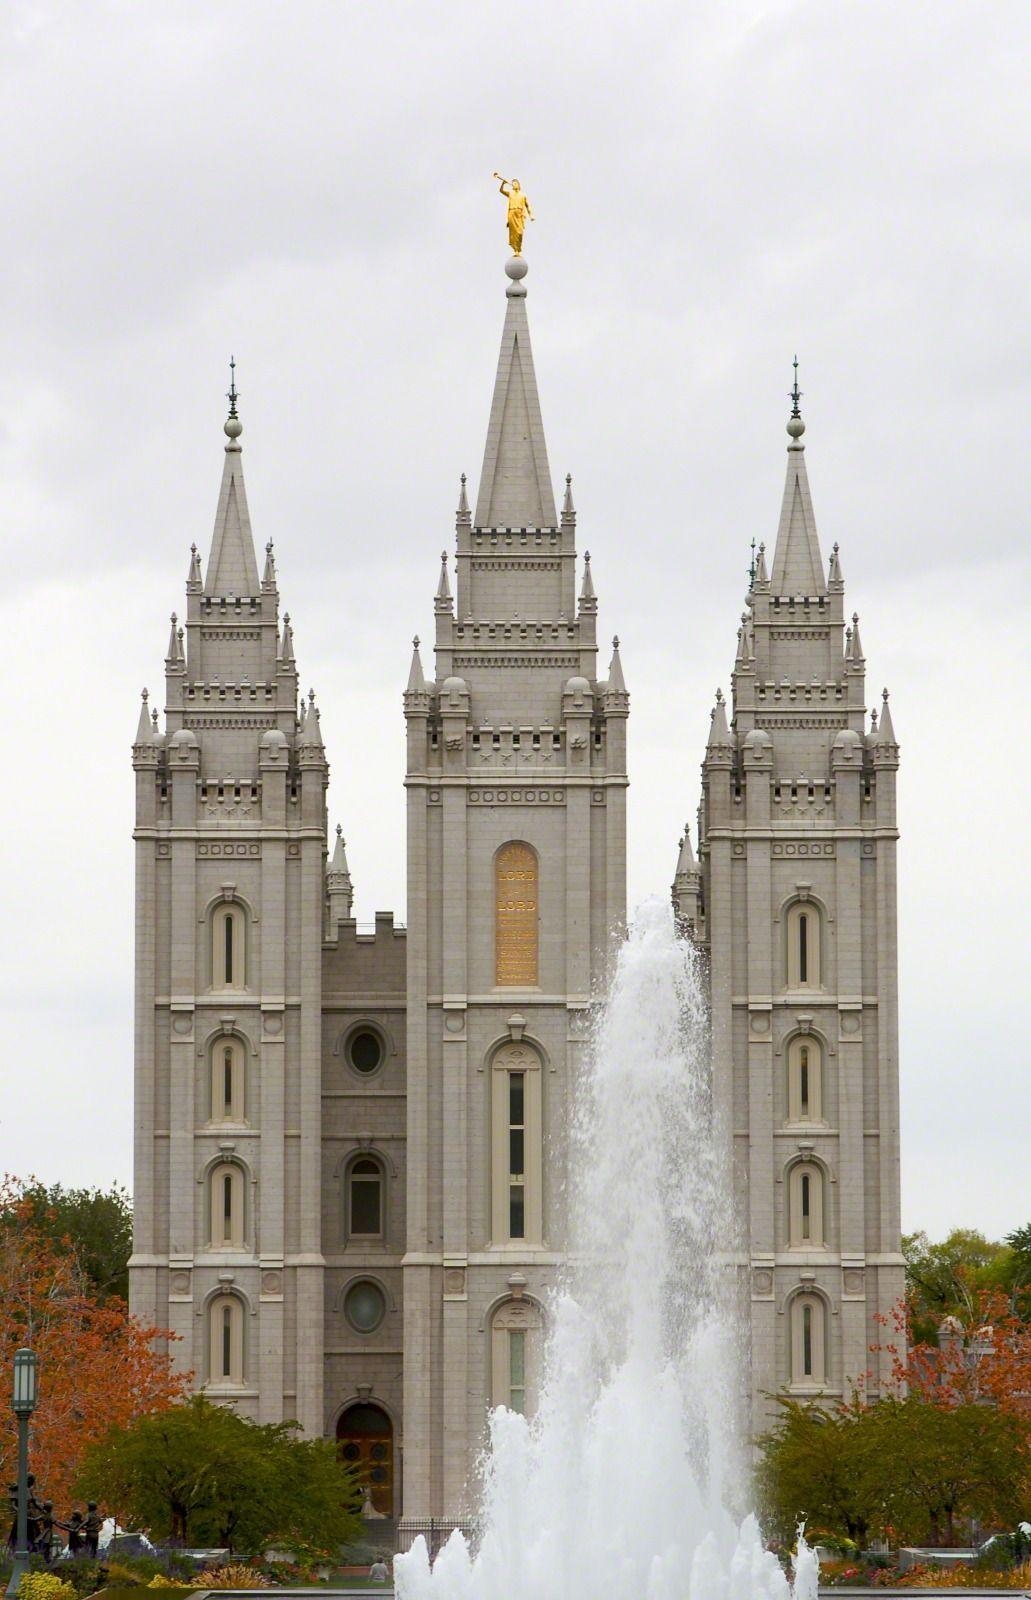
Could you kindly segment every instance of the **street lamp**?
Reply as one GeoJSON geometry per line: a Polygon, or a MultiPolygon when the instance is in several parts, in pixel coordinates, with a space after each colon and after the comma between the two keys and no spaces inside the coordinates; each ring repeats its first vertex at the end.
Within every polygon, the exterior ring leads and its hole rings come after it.
{"type": "Polygon", "coordinates": [[[21,1348],[14,1355],[12,1405],[18,1421],[18,1461],[16,1541],[12,1571],[6,1592],[6,1597],[16,1597],[22,1576],[29,1567],[30,1552],[28,1546],[28,1435],[29,1419],[37,1404],[38,1396],[38,1363],[36,1353],[28,1348],[21,1348]]]}

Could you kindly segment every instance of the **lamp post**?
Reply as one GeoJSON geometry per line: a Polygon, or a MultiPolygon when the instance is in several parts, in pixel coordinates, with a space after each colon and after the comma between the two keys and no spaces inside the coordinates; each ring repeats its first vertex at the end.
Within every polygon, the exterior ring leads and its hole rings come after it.
{"type": "Polygon", "coordinates": [[[38,1396],[38,1365],[36,1353],[26,1347],[15,1352],[13,1368],[13,1408],[18,1421],[18,1458],[16,1543],[12,1570],[6,1593],[6,1597],[16,1597],[22,1576],[28,1568],[30,1555],[28,1544],[28,1437],[29,1419],[37,1404],[38,1396]]]}

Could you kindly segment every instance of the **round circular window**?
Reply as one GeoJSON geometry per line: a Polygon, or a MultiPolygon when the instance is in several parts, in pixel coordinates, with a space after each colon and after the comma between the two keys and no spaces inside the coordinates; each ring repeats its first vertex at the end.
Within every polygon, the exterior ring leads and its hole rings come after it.
{"type": "Polygon", "coordinates": [[[350,1037],[347,1044],[347,1054],[350,1065],[358,1072],[364,1075],[368,1075],[376,1071],[382,1063],[384,1055],[383,1043],[379,1035],[370,1028],[364,1027],[356,1030],[350,1037]]]}
{"type": "Polygon", "coordinates": [[[386,1306],[384,1295],[377,1285],[367,1280],[356,1282],[348,1291],[344,1301],[344,1310],[349,1322],[358,1332],[369,1333],[379,1326],[385,1314],[386,1306]]]}

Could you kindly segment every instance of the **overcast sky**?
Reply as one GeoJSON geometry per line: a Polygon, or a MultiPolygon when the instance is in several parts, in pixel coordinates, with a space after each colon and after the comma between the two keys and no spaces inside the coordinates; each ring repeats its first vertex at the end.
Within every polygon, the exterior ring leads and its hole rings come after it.
{"type": "Polygon", "coordinates": [[[903,1171],[905,1227],[1006,1230],[1031,1220],[1026,964],[1028,282],[1029,13],[1026,0],[636,0],[426,3],[5,0],[0,10],[0,486],[4,735],[1,1167],[75,1185],[130,1177],[132,744],[141,684],[161,691],[169,611],[181,611],[190,541],[207,551],[220,479],[228,354],[236,352],[249,502],[258,548],[272,536],[304,684],[317,687],[331,766],[331,821],[344,823],[360,918],[404,905],[401,696],[414,632],[429,636],[440,549],[451,545],[459,472],[477,480],[505,301],[503,208],[490,172],[519,175],[538,215],[527,237],[529,311],[553,475],[574,474],[580,546],[592,550],[602,636],[619,631],[631,700],[631,900],[668,889],[681,825],[698,804],[698,771],[715,687],[728,685],[752,536],[773,541],[782,489],[791,356],[798,350],[810,478],[824,554],[839,540],[849,609],[860,610],[871,700],[888,684],[900,743],[903,1171]]]}

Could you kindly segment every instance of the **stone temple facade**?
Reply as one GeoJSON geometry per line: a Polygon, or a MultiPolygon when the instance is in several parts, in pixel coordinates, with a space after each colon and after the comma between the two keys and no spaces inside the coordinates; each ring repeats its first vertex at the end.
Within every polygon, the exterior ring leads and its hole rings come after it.
{"type": "MultiPolygon", "coordinates": [[[[444,552],[435,596],[435,669],[426,677],[417,640],[402,701],[407,731],[407,919],[358,929],[342,835],[327,846],[328,765],[315,698],[303,699],[270,543],[259,578],[242,471],[241,427],[233,394],[211,554],[191,553],[183,625],[173,616],[167,651],[164,728],[144,698],[132,756],[136,779],[135,1240],[130,1276],[133,1312],[175,1332],[174,1358],[209,1395],[262,1422],[296,1418],[308,1433],[331,1435],[367,1478],[369,1513],[413,1522],[465,1513],[489,1405],[535,1408],[549,1286],[563,1251],[559,1201],[570,1090],[625,912],[628,697],[617,643],[600,678],[591,558],[578,562],[571,484],[556,508],[526,318],[526,262],[509,261],[504,328],[475,511],[461,485],[453,564],[444,552]]],[[[900,1297],[895,894],[895,740],[887,704],[867,729],[859,622],[846,628],[837,546],[823,576],[796,405],[772,578],[761,547],[738,636],[731,711],[718,699],[703,768],[697,861],[684,835],[673,898],[684,933],[705,947],[711,977],[716,1095],[735,1153],[741,1229],[732,1243],[750,1313],[755,1422],[770,1391],[837,1392],[866,1370],[877,1321],[900,1297]]]]}

